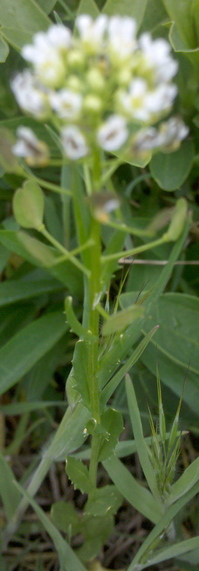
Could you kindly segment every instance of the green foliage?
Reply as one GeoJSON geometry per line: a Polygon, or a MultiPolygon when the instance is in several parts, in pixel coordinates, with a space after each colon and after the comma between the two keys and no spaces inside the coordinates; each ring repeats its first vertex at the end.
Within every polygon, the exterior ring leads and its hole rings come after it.
{"type": "MultiPolygon", "coordinates": [[[[115,517],[124,499],[154,525],[140,543],[127,571],[139,571],[171,559],[188,571],[196,570],[199,562],[199,548],[197,516],[192,521],[194,537],[183,538],[185,506],[195,509],[190,502],[199,492],[199,461],[196,457],[178,478],[176,467],[180,444],[179,422],[198,436],[198,396],[199,392],[197,268],[198,206],[198,43],[199,33],[198,0],[164,0],[108,1],[1,0],[0,59],[3,79],[0,83],[1,118],[0,123],[0,302],[1,312],[0,335],[0,380],[2,435],[0,490],[5,516],[1,542],[4,550],[12,536],[23,553],[28,552],[28,525],[20,524],[25,510],[30,504],[55,547],[61,571],[85,571],[108,543],[115,527],[115,517]],[[187,138],[176,151],[137,154],[120,152],[71,163],[62,160],[59,140],[55,130],[60,125],[44,125],[29,117],[21,117],[9,86],[13,74],[23,64],[18,54],[22,46],[30,42],[35,32],[46,30],[52,21],[62,21],[72,27],[76,15],[88,12],[95,18],[100,8],[104,14],[130,16],[136,19],[138,30],[165,38],[167,34],[179,66],[177,79],[179,95],[175,102],[175,113],[183,117],[190,130],[187,138]],[[51,160],[44,169],[31,169],[12,154],[16,128],[22,124],[34,130],[37,136],[50,146],[51,160]],[[34,499],[53,462],[66,461],[66,474],[76,491],[70,501],[52,499],[50,517],[34,499]],[[121,205],[114,211],[106,214],[102,222],[93,216],[91,195],[94,190],[116,194],[121,205]],[[33,458],[18,484],[12,455],[23,454],[25,449],[33,458]],[[127,456],[132,469],[135,451],[138,455],[145,481],[138,481],[121,459],[127,456]],[[157,365],[159,373],[157,400],[154,389],[157,365]],[[81,493],[88,497],[78,503],[81,493]],[[173,528],[173,542],[168,539],[173,528]],[[74,549],[77,533],[80,540],[74,549]],[[147,416],[147,403],[151,411],[147,416]],[[183,412],[179,421],[181,404],[183,412]],[[130,271],[125,262],[131,263],[130,271]]],[[[14,565],[7,561],[7,554],[0,556],[0,566],[6,571],[14,565]]],[[[38,563],[37,571],[43,571],[45,565],[38,563]]]]}
{"type": "Polygon", "coordinates": [[[25,228],[33,228],[37,230],[43,225],[44,203],[44,196],[41,189],[38,185],[31,181],[26,181],[23,186],[23,187],[17,190],[14,196],[13,203],[13,211],[18,224],[25,228]]]}
{"type": "Polygon", "coordinates": [[[168,154],[158,153],[154,155],[150,163],[150,167],[151,173],[153,177],[159,185],[162,188],[167,191],[172,191],[178,189],[183,183],[187,178],[191,170],[193,164],[194,154],[194,147],[192,141],[186,140],[181,145],[180,149],[171,154],[171,153],[168,154]]]}

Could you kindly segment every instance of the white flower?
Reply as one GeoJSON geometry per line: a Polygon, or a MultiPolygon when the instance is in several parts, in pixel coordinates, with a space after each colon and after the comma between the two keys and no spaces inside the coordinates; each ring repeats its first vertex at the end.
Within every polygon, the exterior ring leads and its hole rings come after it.
{"type": "Polygon", "coordinates": [[[117,103],[121,108],[123,113],[127,115],[131,120],[135,119],[141,121],[148,121],[150,114],[147,108],[146,101],[146,97],[148,93],[148,86],[145,80],[139,78],[135,78],[131,83],[129,87],[129,92],[120,90],[117,95],[117,103]]]}
{"type": "Polygon", "coordinates": [[[23,157],[28,160],[26,162],[31,166],[44,166],[48,163],[49,155],[48,147],[44,142],[39,140],[31,129],[26,127],[20,126],[17,130],[16,135],[17,133],[17,140],[16,144],[12,147],[12,151],[16,156],[23,157]]]}
{"type": "Polygon", "coordinates": [[[47,35],[49,41],[51,45],[59,49],[63,50],[67,50],[71,46],[72,40],[72,36],[71,32],[68,28],[61,24],[56,24],[51,26],[48,30],[47,35]]]}
{"type": "Polygon", "coordinates": [[[50,102],[53,108],[61,118],[74,119],[78,117],[80,113],[82,105],[82,97],[80,94],[73,91],[69,89],[63,89],[58,92],[52,93],[50,96],[50,102]]]}
{"type": "Polygon", "coordinates": [[[11,87],[13,92],[20,107],[25,111],[29,113],[39,119],[43,119],[48,115],[49,111],[49,107],[47,95],[44,91],[42,86],[35,81],[35,78],[29,70],[25,70],[25,71],[15,76],[11,83],[11,87]]]}
{"type": "Polygon", "coordinates": [[[89,150],[87,146],[85,138],[79,129],[75,125],[71,125],[63,128],[61,132],[62,144],[64,152],[69,159],[76,160],[88,154],[89,150]]]}
{"type": "Polygon", "coordinates": [[[120,65],[123,60],[130,57],[135,50],[136,44],[136,22],[132,18],[126,17],[114,16],[110,18],[108,26],[108,38],[107,49],[115,63],[119,62],[120,65]]]}
{"type": "Polygon", "coordinates": [[[160,84],[157,88],[150,92],[147,82],[140,78],[136,78],[131,83],[128,92],[121,90],[118,93],[116,100],[118,105],[122,110],[122,112],[132,119],[145,122],[154,121],[154,119],[163,113],[164,111],[169,110],[177,93],[177,89],[175,85],[171,84],[160,84]]]}
{"type": "Polygon", "coordinates": [[[166,110],[170,110],[169,109],[173,103],[173,101],[177,94],[177,87],[173,84],[160,84],[154,91],[150,92],[146,95],[145,101],[147,109],[152,115],[160,114],[166,110]]]}
{"type": "Polygon", "coordinates": [[[151,150],[160,146],[162,142],[162,138],[159,134],[158,130],[154,127],[150,127],[146,129],[141,129],[135,136],[133,142],[133,149],[137,151],[142,151],[151,150]]]}
{"type": "Polygon", "coordinates": [[[170,55],[170,46],[168,42],[163,39],[159,39],[153,40],[149,33],[145,33],[140,36],[139,45],[145,57],[145,61],[143,64],[146,68],[155,72],[156,81],[159,82],[161,81],[166,82],[170,81],[176,73],[178,68],[178,64],[170,55]]]}
{"type": "Polygon", "coordinates": [[[161,124],[159,129],[152,127],[145,129],[140,130],[135,136],[133,142],[133,146],[134,150],[139,151],[144,151],[159,148],[163,149],[170,148],[174,150],[178,148],[180,143],[187,135],[189,131],[188,127],[184,123],[180,118],[176,117],[171,117],[168,121],[161,124]]]}
{"type": "Polygon", "coordinates": [[[106,122],[101,125],[97,132],[97,142],[104,150],[109,152],[114,151],[118,149],[123,145],[126,140],[128,136],[128,132],[125,119],[119,115],[111,115],[106,122]]]}
{"type": "Polygon", "coordinates": [[[163,123],[160,127],[160,135],[162,138],[163,143],[161,144],[165,147],[169,147],[172,146],[176,147],[176,143],[183,140],[188,134],[189,132],[189,128],[184,124],[183,120],[179,117],[171,117],[168,121],[163,123]]]}
{"type": "Polygon", "coordinates": [[[89,52],[95,53],[102,49],[104,36],[108,21],[107,16],[103,15],[98,16],[94,21],[91,16],[84,14],[77,17],[76,21],[76,25],[85,50],[89,52]]]}
{"type": "MultiPolygon", "coordinates": [[[[58,48],[58,39],[54,37],[56,35],[54,30],[55,26],[52,26],[47,33],[40,32],[35,35],[33,44],[28,44],[23,47],[21,52],[23,57],[34,65],[35,71],[38,75],[41,81],[46,85],[50,87],[57,87],[64,79],[66,71],[65,67],[65,63],[60,50],[58,48]],[[49,36],[53,36],[54,44],[51,40],[49,36]]],[[[63,32],[60,37],[60,44],[63,45],[63,32]]],[[[61,28],[65,28],[62,25],[61,28]]]]}

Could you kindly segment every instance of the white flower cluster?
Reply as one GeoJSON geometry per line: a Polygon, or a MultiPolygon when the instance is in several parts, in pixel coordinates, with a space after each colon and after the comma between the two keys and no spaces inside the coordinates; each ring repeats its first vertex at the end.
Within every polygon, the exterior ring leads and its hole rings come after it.
{"type": "MultiPolygon", "coordinates": [[[[171,58],[169,44],[163,39],[153,40],[147,32],[136,39],[136,24],[133,19],[126,17],[100,15],[94,20],[88,15],[79,15],[76,20],[74,34],[62,24],[52,25],[47,32],[38,32],[33,39],[33,44],[23,46],[22,57],[32,64],[32,70],[27,69],[14,77],[11,86],[20,107],[24,111],[40,120],[50,119],[60,134],[64,153],[69,158],[73,160],[83,157],[97,146],[108,152],[117,151],[128,141],[133,127],[142,135],[143,128],[148,129],[170,111],[178,88],[171,82],[177,71],[177,62],[171,58]]],[[[188,133],[184,127],[184,133],[181,139],[188,133]]]]}

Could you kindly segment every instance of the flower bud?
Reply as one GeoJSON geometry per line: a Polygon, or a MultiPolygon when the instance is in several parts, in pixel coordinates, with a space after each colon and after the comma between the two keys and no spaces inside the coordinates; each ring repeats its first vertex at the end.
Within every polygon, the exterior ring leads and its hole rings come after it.
{"type": "Polygon", "coordinates": [[[167,232],[164,235],[165,240],[168,241],[176,241],[180,236],[183,231],[184,227],[187,217],[188,208],[187,207],[187,202],[184,198],[180,198],[176,203],[175,209],[174,210],[174,214],[167,232]]]}
{"type": "Polygon", "coordinates": [[[102,108],[102,100],[98,97],[94,95],[88,95],[84,98],[83,105],[83,109],[88,112],[96,114],[96,113],[100,113],[100,112],[102,108]]]}
{"type": "Polygon", "coordinates": [[[94,68],[90,69],[86,76],[86,79],[89,86],[94,91],[99,92],[103,91],[103,90],[105,86],[105,81],[102,74],[98,69],[94,68]]]}

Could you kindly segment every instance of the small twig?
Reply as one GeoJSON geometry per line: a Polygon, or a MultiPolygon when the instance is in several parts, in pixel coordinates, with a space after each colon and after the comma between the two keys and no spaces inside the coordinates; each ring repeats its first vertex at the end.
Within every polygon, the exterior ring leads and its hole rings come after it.
{"type": "MultiPolygon", "coordinates": [[[[130,258],[121,258],[117,261],[121,264],[127,264],[146,265],[152,265],[163,266],[167,264],[168,262],[168,260],[154,260],[130,258]]],[[[176,261],[174,264],[175,266],[180,265],[192,265],[197,266],[199,265],[199,261],[194,260],[192,261],[176,261]]]]}

